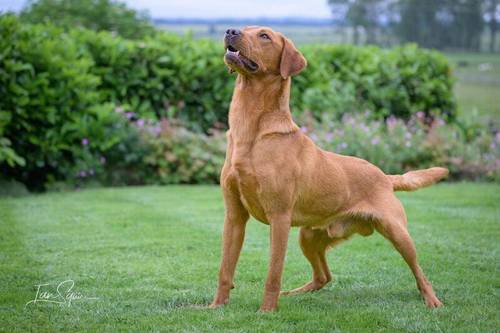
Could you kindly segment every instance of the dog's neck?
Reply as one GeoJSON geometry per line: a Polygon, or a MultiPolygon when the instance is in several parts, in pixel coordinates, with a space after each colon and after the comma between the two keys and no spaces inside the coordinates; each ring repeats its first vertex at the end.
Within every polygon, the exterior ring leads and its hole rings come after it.
{"type": "Polygon", "coordinates": [[[230,108],[229,115],[229,125],[231,136],[235,141],[243,143],[252,142],[261,137],[275,133],[289,133],[298,130],[297,126],[293,121],[290,111],[289,104],[291,78],[283,79],[279,76],[253,77],[249,77],[239,74],[237,78],[230,108]]]}

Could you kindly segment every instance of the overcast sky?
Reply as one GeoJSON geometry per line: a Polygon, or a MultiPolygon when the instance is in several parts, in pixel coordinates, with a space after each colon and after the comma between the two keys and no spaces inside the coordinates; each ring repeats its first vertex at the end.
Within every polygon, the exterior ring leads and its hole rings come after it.
{"type": "MultiPolygon", "coordinates": [[[[326,0],[205,0],[124,0],[128,5],[136,9],[147,9],[153,18],[225,18],[229,17],[238,18],[273,17],[273,18],[286,17],[330,18],[330,11],[326,0]]],[[[19,11],[27,1],[24,0],[0,0],[0,11],[19,11]]]]}

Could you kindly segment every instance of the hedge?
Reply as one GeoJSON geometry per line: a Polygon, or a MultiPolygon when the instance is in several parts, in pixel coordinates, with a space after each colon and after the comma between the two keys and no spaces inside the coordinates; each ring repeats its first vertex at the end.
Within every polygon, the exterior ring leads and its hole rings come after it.
{"type": "MultiPolygon", "coordinates": [[[[48,25],[23,25],[15,15],[0,15],[0,170],[4,177],[18,179],[33,188],[43,188],[47,183],[74,177],[81,172],[79,165],[95,164],[98,169],[98,156],[114,156],[117,164],[124,166],[131,164],[140,165],[140,161],[124,153],[123,142],[132,142],[129,123],[114,110],[124,110],[133,119],[178,119],[193,132],[208,133],[211,127],[225,129],[234,80],[228,73],[222,61],[224,50],[221,42],[194,39],[160,32],[140,40],[127,40],[106,32],[96,32],[80,28],[67,31],[48,25]]],[[[370,118],[383,119],[390,115],[406,119],[417,112],[440,115],[447,119],[453,119],[455,112],[450,65],[441,54],[410,45],[384,51],[375,47],[329,46],[310,46],[301,48],[309,63],[308,68],[293,80],[292,110],[297,116],[306,111],[320,121],[324,113],[332,114],[339,119],[346,113],[370,111],[370,118]]]]}
{"type": "MultiPolygon", "coordinates": [[[[97,34],[91,31],[75,30],[71,34],[88,52],[94,63],[91,72],[101,78],[100,90],[103,100],[122,104],[146,117],[173,117],[181,119],[192,129],[206,131],[215,125],[225,125],[234,82],[222,62],[224,52],[222,43],[206,40],[199,40],[162,33],[140,41],[130,41],[102,32],[97,34]]],[[[291,104],[293,112],[297,115],[305,111],[311,112],[318,120],[324,112],[339,114],[339,118],[346,113],[371,111],[376,118],[385,118],[391,115],[405,119],[418,112],[440,115],[447,119],[454,119],[456,108],[453,92],[452,70],[448,60],[440,53],[419,48],[415,44],[386,50],[375,47],[356,47],[348,45],[310,45],[301,49],[310,64],[301,74],[294,78],[291,104]]]]}

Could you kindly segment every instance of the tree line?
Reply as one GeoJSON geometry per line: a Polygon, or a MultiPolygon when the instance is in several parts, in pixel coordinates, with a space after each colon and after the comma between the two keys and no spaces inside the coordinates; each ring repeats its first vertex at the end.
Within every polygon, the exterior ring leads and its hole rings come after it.
{"type": "Polygon", "coordinates": [[[358,45],[362,42],[373,44],[384,44],[388,36],[404,42],[415,42],[422,46],[440,49],[456,49],[478,51],[486,49],[494,53],[498,48],[498,27],[500,19],[500,0],[328,0],[334,17],[342,16],[346,25],[353,29],[353,42],[358,45]]]}

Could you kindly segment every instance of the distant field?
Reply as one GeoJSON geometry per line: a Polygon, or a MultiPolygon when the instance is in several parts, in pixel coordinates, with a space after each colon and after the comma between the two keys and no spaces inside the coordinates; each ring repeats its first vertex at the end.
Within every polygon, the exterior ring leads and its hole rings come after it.
{"type": "Polygon", "coordinates": [[[455,67],[454,73],[457,79],[455,90],[459,107],[459,116],[468,119],[478,117],[484,122],[492,122],[498,129],[500,124],[500,54],[456,53],[446,53],[447,57],[452,61],[455,67]]]}
{"type": "MultiPolygon", "coordinates": [[[[340,28],[329,26],[286,25],[281,25],[273,25],[272,28],[280,32],[293,39],[296,44],[327,43],[349,43],[352,39],[351,35],[352,33],[350,29],[340,28]]],[[[233,26],[226,24],[216,24],[212,25],[202,24],[191,24],[187,25],[183,24],[163,24],[158,26],[161,30],[162,29],[180,34],[191,34],[196,38],[209,38],[222,40],[225,30],[233,26]]],[[[234,26],[237,28],[240,26],[234,26]]]]}

